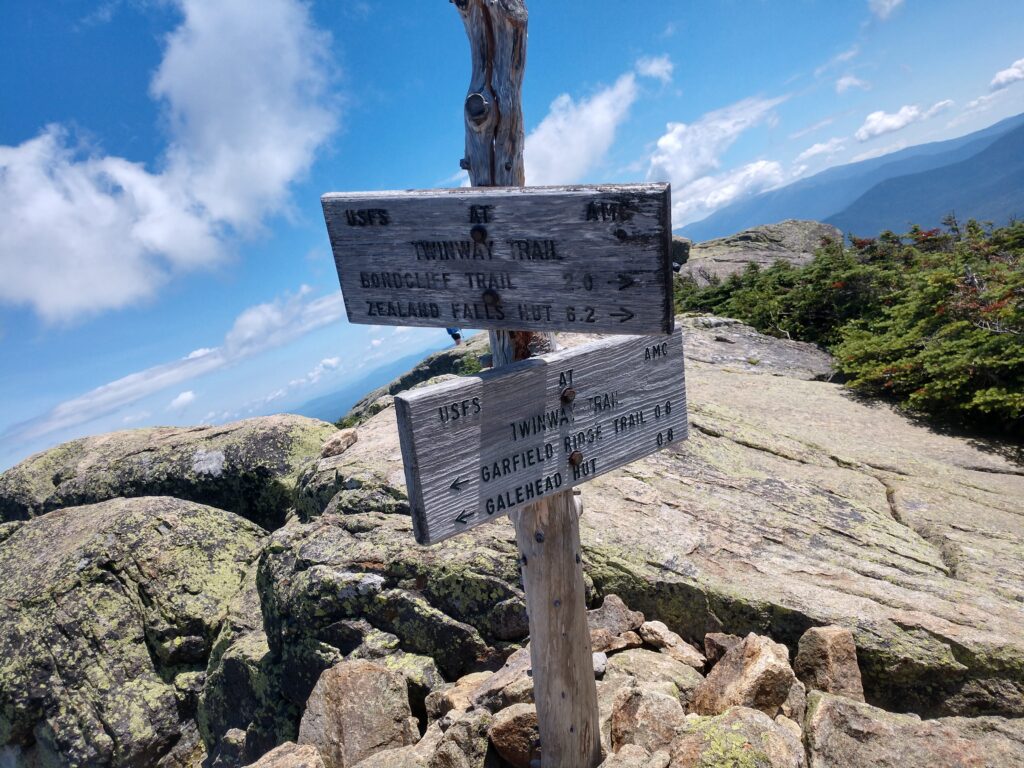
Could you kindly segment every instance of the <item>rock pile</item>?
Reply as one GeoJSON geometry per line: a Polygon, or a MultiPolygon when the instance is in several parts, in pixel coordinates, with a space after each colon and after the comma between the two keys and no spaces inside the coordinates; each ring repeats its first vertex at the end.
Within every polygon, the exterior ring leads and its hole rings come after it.
{"type": "MultiPolygon", "coordinates": [[[[32,457],[0,477],[0,766],[158,766],[327,765],[509,766],[537,759],[526,612],[512,527],[504,518],[427,549],[414,546],[392,408],[380,400],[353,431],[301,417],[271,417],[212,428],[144,430],[87,438],[32,457]],[[334,721],[367,724],[361,733],[335,727],[334,721]]],[[[830,382],[829,357],[811,346],[763,337],[734,320],[685,317],[691,441],[587,483],[580,534],[607,765],[913,765],[917,753],[935,765],[1021,765],[1020,717],[1024,717],[1024,472],[991,445],[931,433],[881,406],[857,402],[830,382]]]]}
{"type": "MultiPolygon", "coordinates": [[[[727,636],[728,650],[714,663],[660,623],[628,609],[616,595],[607,595],[602,606],[589,612],[592,642],[607,659],[607,668],[596,670],[604,768],[867,768],[871,766],[980,766],[1008,768],[1024,761],[1024,722],[996,717],[923,720],[915,716],[894,714],[864,703],[853,635],[839,626],[813,627],[801,638],[799,656],[800,681],[790,664],[787,648],[762,635],[727,636]]],[[[529,768],[540,765],[543,753],[533,696],[528,646],[514,653],[499,671],[468,674],[451,683],[442,682],[427,696],[425,720],[411,719],[411,699],[400,675],[370,661],[345,659],[324,671],[309,697],[296,744],[279,747],[253,765],[262,768],[292,768],[323,763],[326,768],[529,768]]]]}

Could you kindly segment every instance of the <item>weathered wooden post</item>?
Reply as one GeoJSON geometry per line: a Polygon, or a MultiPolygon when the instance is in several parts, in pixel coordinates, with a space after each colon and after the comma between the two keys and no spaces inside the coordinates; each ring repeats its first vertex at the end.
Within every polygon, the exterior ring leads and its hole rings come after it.
{"type": "Polygon", "coordinates": [[[489,329],[494,370],[395,395],[395,405],[414,532],[418,543],[431,545],[508,514],[515,526],[529,617],[534,686],[544,768],[592,768],[601,760],[598,710],[585,605],[578,518],[571,488],[687,437],[682,337],[673,330],[670,195],[668,184],[618,184],[525,188],[520,90],[525,64],[527,16],[523,0],[455,0],[470,39],[474,73],[465,103],[467,168],[473,189],[325,193],[321,201],[350,323],[489,329]],[[555,352],[551,333],[557,330],[611,335],[589,344],[555,352]]]}
{"type": "MultiPolygon", "coordinates": [[[[599,715],[585,600],[578,515],[572,490],[566,490],[545,498],[513,514],[528,613],[534,692],[541,738],[542,765],[546,768],[591,768],[601,762],[599,715]]],[[[471,80],[465,103],[466,151],[462,163],[473,186],[525,186],[524,134],[521,93],[526,60],[528,14],[524,0],[455,0],[469,39],[472,62],[471,80]]],[[[552,335],[499,329],[488,331],[494,369],[554,347],[552,335]]]]}

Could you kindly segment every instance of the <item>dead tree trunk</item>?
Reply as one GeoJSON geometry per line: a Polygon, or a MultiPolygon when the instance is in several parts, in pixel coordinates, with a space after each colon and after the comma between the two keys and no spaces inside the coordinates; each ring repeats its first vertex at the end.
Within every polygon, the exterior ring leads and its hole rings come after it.
{"type": "MultiPolygon", "coordinates": [[[[534,689],[541,739],[543,768],[594,768],[601,760],[598,706],[585,604],[578,517],[572,491],[565,491],[527,506],[514,517],[529,618],[534,689]]],[[[523,157],[524,135],[520,89],[525,68],[527,36],[527,12],[524,0],[454,0],[463,20],[470,43],[473,73],[465,104],[466,148],[463,163],[474,186],[524,186],[523,157]]],[[[489,332],[494,368],[554,348],[551,335],[517,331],[493,331],[489,332]]]]}

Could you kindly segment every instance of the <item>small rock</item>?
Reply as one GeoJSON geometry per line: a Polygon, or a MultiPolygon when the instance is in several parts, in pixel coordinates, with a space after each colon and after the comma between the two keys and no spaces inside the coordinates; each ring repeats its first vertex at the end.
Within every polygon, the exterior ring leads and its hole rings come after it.
{"type": "Polygon", "coordinates": [[[778,725],[763,712],[743,707],[736,707],[717,717],[688,717],[682,727],[682,732],[671,744],[671,768],[739,767],[764,768],[805,768],[806,760],[800,736],[787,727],[778,725]]]}
{"type": "Polygon", "coordinates": [[[484,707],[495,713],[515,703],[530,703],[533,699],[533,684],[530,675],[532,667],[529,645],[513,653],[506,661],[501,669],[485,678],[472,692],[470,700],[474,705],[484,707]]]}
{"type": "Polygon", "coordinates": [[[598,629],[605,629],[614,635],[620,635],[628,631],[638,629],[644,621],[644,617],[641,612],[631,611],[617,595],[610,594],[605,597],[601,607],[587,612],[588,625],[591,630],[598,629]]]}
{"type": "Polygon", "coordinates": [[[674,688],[680,702],[683,706],[687,705],[700,685],[704,682],[704,678],[693,668],[666,655],[645,649],[631,649],[613,655],[609,659],[605,678],[618,676],[635,677],[639,682],[666,686],[666,692],[674,688]]]}
{"type": "Polygon", "coordinates": [[[1016,768],[1024,764],[1024,720],[995,717],[960,718],[952,717],[922,721],[917,715],[891,713],[845,697],[814,691],[809,696],[805,735],[811,768],[876,768],[880,766],[908,766],[1016,768]]]}
{"type": "Polygon", "coordinates": [[[594,652],[592,655],[592,660],[595,677],[599,679],[603,677],[606,671],[608,662],[608,656],[603,652],[594,652]]]}
{"type": "Polygon", "coordinates": [[[309,697],[299,730],[299,743],[317,746],[327,768],[347,768],[381,750],[415,744],[419,739],[419,732],[410,710],[406,682],[403,676],[370,661],[355,660],[341,662],[323,672],[309,697]]]}
{"type": "Polygon", "coordinates": [[[706,633],[704,644],[707,667],[709,669],[715,665],[732,647],[742,642],[742,638],[738,636],[724,633],[706,633]]]}
{"type": "MultiPolygon", "coordinates": [[[[611,749],[611,718],[616,699],[620,691],[634,684],[635,678],[622,675],[596,681],[599,716],[599,725],[602,749],[604,753],[609,753],[611,749]]],[[[675,685],[670,684],[666,687],[674,693],[675,685]]]]}
{"type": "Polygon", "coordinates": [[[415,745],[381,751],[358,763],[354,768],[426,768],[427,762],[433,754],[443,736],[443,732],[438,724],[434,723],[429,727],[420,741],[415,745]]]}
{"type": "Polygon", "coordinates": [[[317,748],[311,745],[300,745],[293,742],[286,742],[266,754],[256,762],[251,764],[250,768],[325,768],[325,765],[317,748]]]}
{"type": "Polygon", "coordinates": [[[636,683],[619,691],[614,704],[611,719],[611,749],[617,752],[623,745],[634,744],[642,747],[649,752],[668,747],[686,721],[686,716],[678,699],[636,683]]]}
{"type": "Polygon", "coordinates": [[[428,768],[490,768],[494,759],[488,736],[488,732],[495,718],[485,710],[478,709],[460,715],[446,730],[436,749],[427,762],[428,768]]]}
{"type": "Polygon", "coordinates": [[[788,650],[785,646],[751,633],[739,644],[733,647],[714,667],[694,693],[692,711],[704,715],[719,715],[735,705],[762,710],[770,717],[777,715],[788,698],[796,679],[788,660],[788,650]]]}
{"type": "Polygon", "coordinates": [[[515,768],[530,768],[531,760],[539,759],[540,753],[539,749],[540,739],[537,714],[535,706],[531,704],[516,704],[497,713],[488,732],[490,740],[499,755],[515,768]]]}
{"type": "Polygon", "coordinates": [[[451,710],[465,710],[469,709],[476,691],[479,686],[491,677],[493,673],[483,672],[471,673],[460,678],[451,686],[434,691],[425,698],[425,705],[429,721],[438,719],[451,710]]]}
{"type": "Polygon", "coordinates": [[[780,709],[780,716],[783,716],[797,723],[802,723],[806,712],[806,688],[798,679],[792,685],[785,701],[780,709]]]}
{"type": "Polygon", "coordinates": [[[321,450],[321,457],[326,458],[339,455],[357,442],[358,438],[356,429],[342,429],[325,441],[321,450]]]}
{"type": "Polygon", "coordinates": [[[845,696],[860,702],[865,700],[854,638],[850,630],[839,626],[811,627],[800,639],[794,665],[795,674],[808,688],[845,696]]]}
{"type": "Polygon", "coordinates": [[[590,630],[591,644],[591,648],[592,652],[611,652],[624,649],[626,645],[625,641],[618,636],[603,628],[599,628],[590,630]]]}
{"type": "Polygon", "coordinates": [[[649,762],[650,754],[647,750],[640,746],[632,744],[626,744],[619,749],[617,753],[610,754],[606,760],[600,764],[599,768],[647,768],[649,762]]]}
{"type": "Polygon", "coordinates": [[[645,642],[681,662],[693,667],[699,671],[703,669],[706,661],[704,655],[684,641],[682,637],[668,628],[665,624],[659,621],[645,621],[639,629],[639,635],[645,642]]]}

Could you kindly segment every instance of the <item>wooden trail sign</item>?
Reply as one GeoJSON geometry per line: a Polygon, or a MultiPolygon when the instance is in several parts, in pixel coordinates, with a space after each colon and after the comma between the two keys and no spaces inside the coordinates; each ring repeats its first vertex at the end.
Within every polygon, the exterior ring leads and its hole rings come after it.
{"type": "Polygon", "coordinates": [[[682,336],[679,332],[669,335],[606,338],[586,345],[518,362],[500,369],[396,395],[400,439],[417,541],[423,545],[440,541],[534,501],[568,489],[688,437],[682,336]]]}
{"type": "Polygon", "coordinates": [[[491,187],[395,192],[332,193],[323,196],[322,203],[349,322],[379,325],[487,328],[620,334],[670,332],[673,327],[670,203],[669,184],[645,184],[545,187],[491,187]]]}

